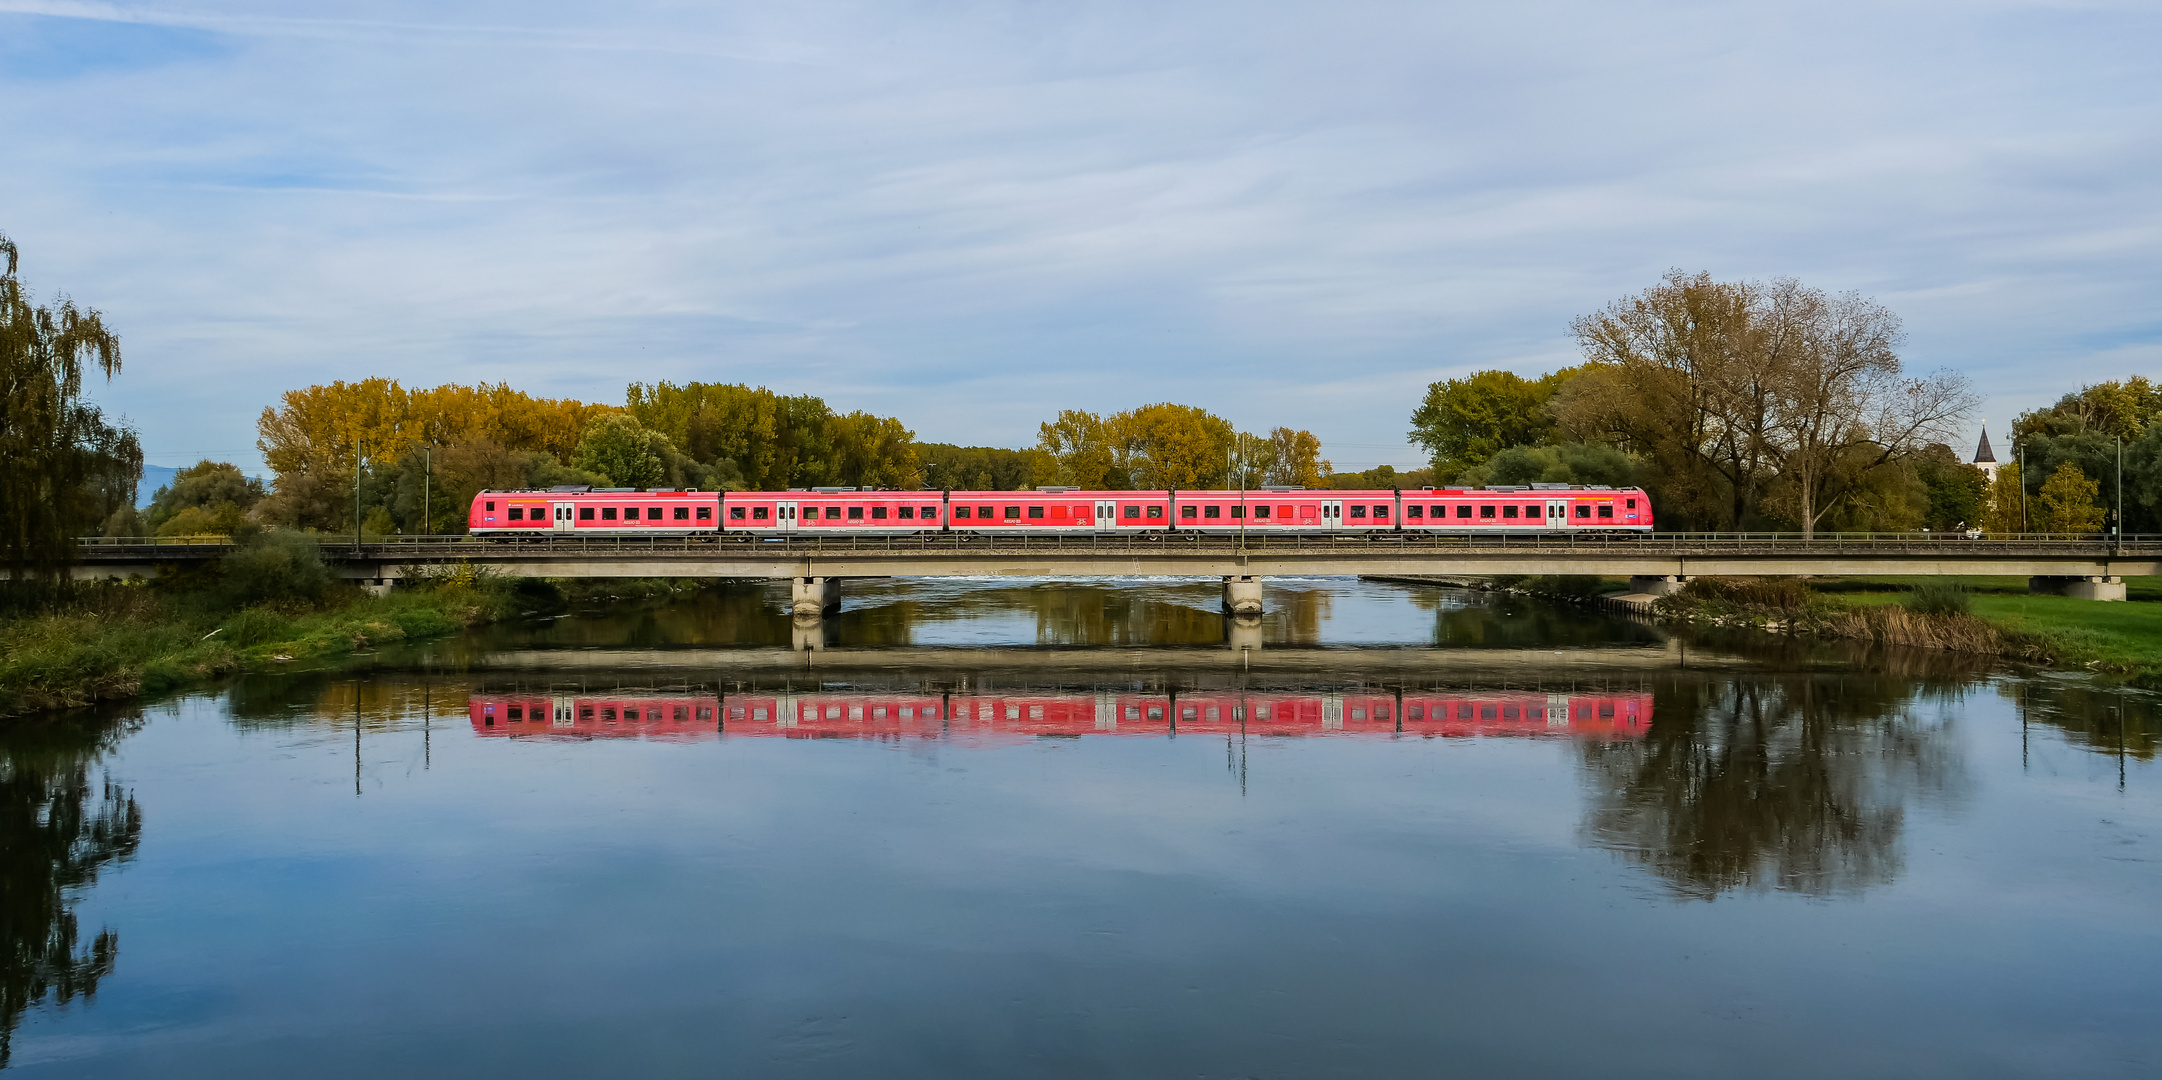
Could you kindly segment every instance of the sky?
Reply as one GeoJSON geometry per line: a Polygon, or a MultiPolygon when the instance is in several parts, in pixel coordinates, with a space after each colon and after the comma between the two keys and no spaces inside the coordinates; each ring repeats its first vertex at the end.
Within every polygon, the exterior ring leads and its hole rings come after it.
{"type": "Polygon", "coordinates": [[[922,3],[278,3],[201,0],[179,5],[0,0],[0,229],[18,242],[29,287],[99,308],[122,337],[125,370],[95,398],[136,425],[154,465],[218,458],[256,467],[255,417],[287,388],[378,375],[415,387],[499,380],[536,394],[621,403],[629,381],[737,381],[902,418],[921,440],[1024,447],[1059,408],[1113,411],[1162,400],[1207,407],[1248,430],[1310,428],[1339,469],[1422,465],[1407,418],[1429,382],[1492,367],[1536,375],[1577,361],[1570,320],[1653,285],[1670,268],[1865,293],[1903,317],[1909,369],[1963,371],[1983,394],[1991,429],[2082,384],[2162,370],[2162,3],[2139,2],[1736,2],[922,3]]]}

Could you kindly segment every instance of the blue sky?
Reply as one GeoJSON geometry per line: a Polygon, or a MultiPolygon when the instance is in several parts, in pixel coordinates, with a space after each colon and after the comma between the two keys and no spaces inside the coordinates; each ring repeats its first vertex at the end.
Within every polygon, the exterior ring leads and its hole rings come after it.
{"type": "Polygon", "coordinates": [[[284,388],[382,374],[416,385],[500,379],[541,394],[617,402],[632,379],[742,381],[903,417],[924,440],[1022,446],[1058,407],[1112,410],[1164,399],[1208,407],[1255,431],[1282,424],[1314,429],[1339,467],[1420,463],[1404,442],[1407,415],[1427,382],[1493,366],[1537,374],[1574,361],[1569,319],[1652,284],[1669,267],[1862,291],[1903,315],[1911,367],[1962,369],[1987,395],[1991,427],[2082,383],[2162,371],[2162,5],[2146,2],[1598,3],[641,3],[123,4],[0,0],[0,227],[22,246],[28,283],[102,308],[122,335],[127,369],[100,399],[138,424],[155,464],[222,457],[254,465],[254,418],[284,388]]]}

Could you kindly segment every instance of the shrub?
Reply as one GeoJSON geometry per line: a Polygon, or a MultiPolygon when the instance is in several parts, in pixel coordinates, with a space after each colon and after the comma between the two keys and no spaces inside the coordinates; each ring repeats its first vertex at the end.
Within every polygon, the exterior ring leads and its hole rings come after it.
{"type": "Polygon", "coordinates": [[[1969,594],[1965,588],[1955,583],[1929,582],[1916,586],[1903,600],[1903,605],[1913,613],[1926,616],[1968,615],[1971,607],[1969,594]]]}
{"type": "Polygon", "coordinates": [[[1685,582],[1678,595],[1696,601],[1719,601],[1736,605],[1791,611],[1806,607],[1810,599],[1809,589],[1796,578],[1732,578],[1698,577],[1685,582]]]}
{"type": "Polygon", "coordinates": [[[217,590],[227,606],[239,607],[271,603],[312,603],[321,600],[336,582],[322,560],[315,540],[291,531],[269,530],[257,534],[220,562],[217,590]]]}
{"type": "Polygon", "coordinates": [[[290,640],[297,632],[297,624],[291,619],[264,608],[248,608],[234,615],[223,624],[223,635],[227,643],[236,648],[247,648],[275,641],[290,640]]]}

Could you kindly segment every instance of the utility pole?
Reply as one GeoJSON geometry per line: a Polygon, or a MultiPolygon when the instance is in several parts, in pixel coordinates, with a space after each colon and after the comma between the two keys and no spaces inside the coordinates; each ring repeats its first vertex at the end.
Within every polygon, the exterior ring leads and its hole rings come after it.
{"type": "Polygon", "coordinates": [[[2124,469],[2123,438],[2120,434],[2117,439],[2117,467],[2116,471],[2117,505],[2116,521],[2113,537],[2115,541],[2114,555],[2122,556],[2122,537],[2124,525],[2123,478],[2124,469]]]}
{"type": "Polygon", "coordinates": [[[2031,530],[2027,501],[2027,490],[2028,478],[2025,463],[2025,448],[2023,442],[2019,451],[2019,481],[2021,489],[2021,509],[2022,515],[2021,528],[2023,533],[2031,530]]]}
{"type": "Polygon", "coordinates": [[[432,535],[432,444],[424,448],[424,502],[423,535],[432,535]]]}
{"type": "Polygon", "coordinates": [[[354,539],[356,552],[362,544],[361,523],[361,486],[364,457],[364,440],[356,437],[356,471],[354,485],[354,539]]]}

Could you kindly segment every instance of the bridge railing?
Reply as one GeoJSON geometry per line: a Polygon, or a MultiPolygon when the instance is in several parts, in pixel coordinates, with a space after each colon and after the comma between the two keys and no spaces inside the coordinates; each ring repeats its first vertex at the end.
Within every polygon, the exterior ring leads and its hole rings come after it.
{"type": "MultiPolygon", "coordinates": [[[[366,537],[357,546],[350,537],[318,536],[326,554],[392,561],[563,555],[647,554],[944,552],[1039,551],[1163,553],[1232,551],[1342,553],[1355,550],[1394,552],[1626,552],[1652,554],[1864,555],[1868,554],[2021,555],[2162,555],[2162,534],[2136,534],[2123,537],[2040,533],[1970,538],[1964,535],[1911,532],[1880,533],[1702,532],[1632,534],[1564,533],[1511,535],[1392,532],[1250,536],[1180,532],[990,536],[942,533],[879,537],[806,535],[600,536],[573,533],[499,539],[459,535],[366,537]]],[[[203,537],[83,540],[81,550],[90,560],[211,558],[230,549],[230,543],[203,537]]]]}

